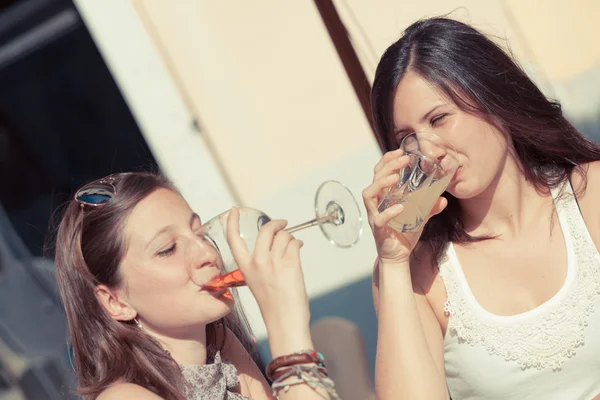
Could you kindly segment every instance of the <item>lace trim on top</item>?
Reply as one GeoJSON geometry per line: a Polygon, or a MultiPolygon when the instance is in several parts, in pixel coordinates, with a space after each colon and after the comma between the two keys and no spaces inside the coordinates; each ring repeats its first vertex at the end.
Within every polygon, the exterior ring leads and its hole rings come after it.
{"type": "Polygon", "coordinates": [[[186,400],[251,400],[237,392],[239,381],[236,368],[233,364],[222,361],[220,353],[214,346],[208,347],[208,363],[204,365],[180,365],[186,384],[186,400]]]}
{"type": "Polygon", "coordinates": [[[554,370],[559,370],[566,359],[575,355],[578,347],[584,345],[584,333],[589,315],[594,312],[594,300],[600,292],[600,258],[579,211],[570,186],[567,181],[564,191],[564,198],[557,199],[558,190],[552,190],[568,253],[572,250],[569,270],[574,267],[575,271],[568,271],[565,284],[555,296],[538,308],[516,316],[503,317],[490,315],[496,318],[481,318],[474,312],[473,307],[468,301],[458,279],[458,263],[455,253],[450,261],[447,255],[453,248],[446,248],[446,255],[440,264],[440,274],[445,284],[448,298],[443,309],[450,317],[448,323],[447,334],[458,336],[459,342],[484,346],[490,355],[498,355],[509,361],[515,361],[523,369],[533,368],[542,369],[550,367],[554,370]],[[569,290],[567,295],[543,313],[534,313],[537,309],[545,306],[557,297],[565,288],[569,290]],[[569,282],[569,276],[575,273],[574,282],[569,282]],[[516,323],[505,323],[516,319],[520,320],[516,323]]]}

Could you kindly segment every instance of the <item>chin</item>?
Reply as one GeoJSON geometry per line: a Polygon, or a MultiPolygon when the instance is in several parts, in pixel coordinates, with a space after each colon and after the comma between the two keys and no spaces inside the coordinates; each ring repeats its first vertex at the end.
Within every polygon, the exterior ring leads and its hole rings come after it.
{"type": "Polygon", "coordinates": [[[229,291],[226,293],[230,295],[228,295],[220,296],[222,297],[218,299],[224,304],[225,304],[230,311],[233,309],[235,302],[234,298],[229,293],[229,291]]]}
{"type": "Polygon", "coordinates": [[[460,200],[468,199],[476,196],[481,192],[467,181],[457,181],[459,182],[454,182],[447,188],[447,192],[456,198],[460,200]]]}
{"type": "MultiPolygon", "coordinates": [[[[232,312],[235,302],[233,298],[225,295],[217,296],[212,296],[202,299],[202,302],[197,303],[194,307],[197,313],[195,315],[207,324],[218,320],[226,316],[232,312]]],[[[229,294],[229,291],[224,292],[229,294]]]]}
{"type": "Polygon", "coordinates": [[[220,315],[218,319],[228,314],[233,310],[235,302],[233,298],[226,295],[230,292],[228,290],[225,295],[219,296],[213,307],[212,303],[211,305],[215,311],[220,315]]]}

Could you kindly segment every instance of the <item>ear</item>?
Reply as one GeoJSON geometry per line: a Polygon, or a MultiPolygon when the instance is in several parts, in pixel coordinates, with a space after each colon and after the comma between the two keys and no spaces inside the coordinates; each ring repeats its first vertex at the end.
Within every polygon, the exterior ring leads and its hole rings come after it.
{"type": "Polygon", "coordinates": [[[100,285],[96,287],[95,292],[96,297],[99,302],[111,317],[116,320],[123,321],[129,321],[134,319],[137,315],[136,310],[120,297],[118,293],[110,289],[104,285],[100,285]]]}

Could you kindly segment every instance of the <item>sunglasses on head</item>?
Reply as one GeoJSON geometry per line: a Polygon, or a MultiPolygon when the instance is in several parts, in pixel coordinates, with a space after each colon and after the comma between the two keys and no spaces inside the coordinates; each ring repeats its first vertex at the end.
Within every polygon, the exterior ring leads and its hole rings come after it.
{"type": "Polygon", "coordinates": [[[97,207],[102,205],[114,198],[116,195],[116,186],[115,188],[116,178],[112,176],[109,176],[104,178],[94,181],[85,185],[76,192],[74,198],[79,204],[93,207],[97,207]]]}

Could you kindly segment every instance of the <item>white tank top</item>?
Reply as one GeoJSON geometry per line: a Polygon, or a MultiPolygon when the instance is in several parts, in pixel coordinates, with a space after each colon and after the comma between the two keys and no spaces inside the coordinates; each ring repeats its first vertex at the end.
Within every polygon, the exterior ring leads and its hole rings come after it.
{"type": "Polygon", "coordinates": [[[453,245],[449,244],[440,264],[440,274],[445,284],[448,297],[445,310],[449,318],[444,344],[446,379],[450,394],[454,400],[488,399],[495,400],[520,399],[553,400],[588,400],[600,393],[600,275],[600,256],[585,225],[570,185],[566,182],[563,193],[559,198],[560,187],[552,191],[567,250],[568,269],[565,283],[553,297],[535,309],[513,316],[500,316],[492,314],[481,307],[472,294],[457,258],[453,245]]]}

